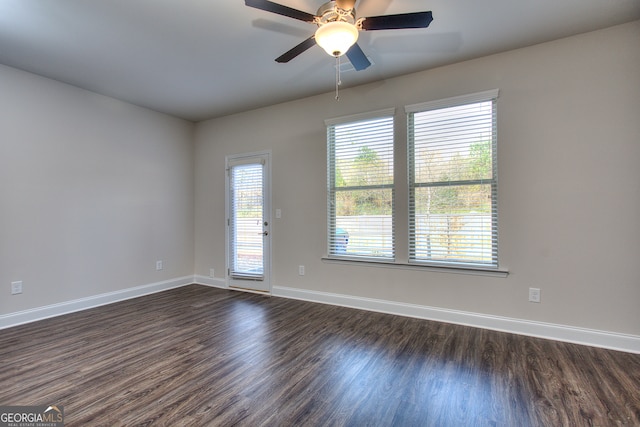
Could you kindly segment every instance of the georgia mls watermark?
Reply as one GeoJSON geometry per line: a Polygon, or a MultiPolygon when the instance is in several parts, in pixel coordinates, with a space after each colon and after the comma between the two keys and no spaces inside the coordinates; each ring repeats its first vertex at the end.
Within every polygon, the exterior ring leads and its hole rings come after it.
{"type": "Polygon", "coordinates": [[[63,406],[59,405],[55,406],[0,406],[0,427],[64,427],[64,415],[63,406]]]}

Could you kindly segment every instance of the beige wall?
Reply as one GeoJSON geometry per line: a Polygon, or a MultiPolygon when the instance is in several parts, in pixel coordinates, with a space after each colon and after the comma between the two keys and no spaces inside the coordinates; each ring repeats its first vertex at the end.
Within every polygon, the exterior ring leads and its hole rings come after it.
{"type": "Polygon", "coordinates": [[[121,290],[193,274],[193,124],[4,66],[0,67],[0,315],[121,290]],[[10,282],[23,280],[24,294],[10,296],[10,282]],[[164,260],[164,270],[156,272],[155,260],[164,260]]]}
{"type": "MultiPolygon", "coordinates": [[[[271,149],[273,153],[273,208],[282,210],[282,219],[273,219],[273,285],[371,298],[622,333],[640,335],[640,268],[640,119],[640,21],[616,27],[342,91],[339,103],[330,93],[197,124],[195,142],[195,274],[206,276],[213,267],[221,278],[225,265],[224,167],[226,155],[271,149]],[[397,135],[402,142],[405,136],[404,105],[498,88],[500,264],[511,273],[504,278],[356,266],[321,262],[325,253],[326,207],[326,149],[324,119],[396,106],[397,135]],[[528,287],[542,288],[542,304],[528,303],[528,287]],[[306,265],[306,276],[297,276],[299,264],[306,265]]],[[[406,196],[406,187],[399,178],[399,200],[406,196]]],[[[399,255],[406,258],[406,248],[399,247],[399,255]]],[[[399,216],[407,212],[400,206],[399,216]]]]}
{"type": "MultiPolygon", "coordinates": [[[[636,335],[640,335],[640,269],[637,265],[640,250],[640,63],[640,21],[622,26],[341,91],[341,102],[335,102],[331,93],[205,122],[193,124],[0,65],[0,316],[195,274],[207,276],[212,267],[220,279],[225,266],[224,163],[226,155],[271,149],[273,154],[273,208],[282,210],[283,217],[273,221],[273,285],[334,293],[636,335]],[[500,262],[510,273],[507,278],[487,277],[325,263],[326,199],[325,119],[396,106],[397,140],[405,140],[404,105],[499,88],[499,164],[500,262]],[[528,287],[542,288],[542,304],[527,303],[528,287]],[[24,283],[23,295],[10,296],[10,282],[20,280],[24,283]],[[157,259],[163,259],[165,270],[154,271],[157,259]],[[306,265],[306,276],[297,276],[299,264],[306,265]]],[[[406,185],[399,179],[397,191],[399,201],[406,197],[406,185]]],[[[399,259],[406,258],[407,249],[398,246],[399,259]]],[[[403,147],[398,145],[397,159],[404,157],[403,147]]],[[[398,215],[407,216],[400,204],[398,215]]],[[[396,229],[402,237],[407,228],[396,229]]]]}

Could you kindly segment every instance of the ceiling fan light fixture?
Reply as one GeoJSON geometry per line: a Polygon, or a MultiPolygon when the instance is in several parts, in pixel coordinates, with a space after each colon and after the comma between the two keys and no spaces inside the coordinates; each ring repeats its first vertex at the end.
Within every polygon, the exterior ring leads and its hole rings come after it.
{"type": "Polygon", "coordinates": [[[315,34],[316,43],[322,47],[330,56],[342,56],[355,44],[358,38],[358,30],[355,25],[342,21],[333,21],[322,25],[318,28],[315,34]]]}

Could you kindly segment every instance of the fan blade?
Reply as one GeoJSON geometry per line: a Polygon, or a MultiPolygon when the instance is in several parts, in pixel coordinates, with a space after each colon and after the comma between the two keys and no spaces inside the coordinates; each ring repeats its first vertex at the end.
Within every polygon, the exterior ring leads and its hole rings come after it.
{"type": "Polygon", "coordinates": [[[316,44],[315,35],[313,35],[276,59],[276,62],[281,63],[286,63],[293,59],[310,48],[316,44]]]}
{"type": "Polygon", "coordinates": [[[431,11],[426,11],[424,12],[418,12],[401,14],[370,17],[364,18],[362,25],[362,30],[379,30],[394,29],[417,28],[427,28],[433,19],[431,11]]]}
{"type": "Polygon", "coordinates": [[[372,64],[370,62],[358,44],[356,42],[346,53],[346,55],[356,71],[363,70],[367,68],[372,64]]]}
{"type": "Polygon", "coordinates": [[[341,9],[346,10],[352,10],[355,6],[356,0],[335,0],[336,6],[341,9]]]}
{"type": "Polygon", "coordinates": [[[245,5],[251,7],[285,16],[307,22],[313,22],[316,17],[312,14],[295,9],[269,1],[265,0],[245,0],[245,5]]]}

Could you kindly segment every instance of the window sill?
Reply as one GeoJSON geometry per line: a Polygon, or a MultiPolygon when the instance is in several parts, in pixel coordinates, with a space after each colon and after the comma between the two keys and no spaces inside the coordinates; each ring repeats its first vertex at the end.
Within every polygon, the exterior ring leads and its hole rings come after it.
{"type": "Polygon", "coordinates": [[[450,266],[432,265],[413,263],[405,263],[386,261],[380,261],[368,259],[362,260],[351,258],[345,258],[329,257],[325,256],[320,259],[324,262],[333,264],[354,265],[369,267],[387,268],[409,270],[413,270],[434,272],[484,276],[505,278],[510,274],[508,270],[496,268],[486,268],[471,266],[450,266]]]}

